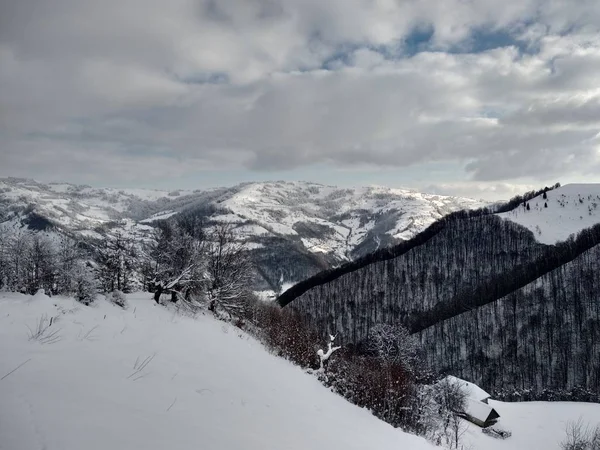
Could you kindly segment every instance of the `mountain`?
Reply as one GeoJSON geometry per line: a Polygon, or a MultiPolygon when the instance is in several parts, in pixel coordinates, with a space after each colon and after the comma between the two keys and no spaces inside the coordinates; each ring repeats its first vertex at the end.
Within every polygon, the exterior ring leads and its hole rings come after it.
{"type": "Polygon", "coordinates": [[[26,226],[35,229],[54,229],[92,239],[99,239],[106,233],[119,232],[139,238],[145,237],[156,220],[167,219],[181,213],[200,216],[208,225],[221,222],[231,223],[239,239],[247,241],[258,267],[257,289],[278,291],[285,285],[300,280],[330,267],[411,238],[436,220],[453,211],[481,207],[485,202],[462,198],[424,194],[412,191],[379,187],[345,189],[304,182],[281,182],[245,183],[233,187],[191,191],[181,190],[168,191],[152,190],[97,188],[67,184],[45,184],[26,179],[0,178],[0,221],[15,227],[26,226]]]}
{"type": "Polygon", "coordinates": [[[600,185],[568,185],[563,187],[526,196],[496,207],[450,214],[407,242],[376,252],[337,268],[323,272],[292,287],[278,298],[279,303],[297,310],[321,330],[336,334],[343,343],[358,343],[365,339],[375,323],[403,324],[418,336],[430,366],[473,381],[490,391],[529,389],[533,396],[542,394],[544,390],[581,390],[600,395],[600,325],[600,282],[597,275],[600,267],[600,185]]]}

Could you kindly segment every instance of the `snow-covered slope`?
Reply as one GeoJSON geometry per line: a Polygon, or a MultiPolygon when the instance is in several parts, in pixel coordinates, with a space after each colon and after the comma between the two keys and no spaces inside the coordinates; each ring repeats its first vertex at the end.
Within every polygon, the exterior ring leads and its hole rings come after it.
{"type": "Polygon", "coordinates": [[[366,251],[401,240],[409,239],[434,221],[455,210],[483,206],[482,202],[469,199],[425,194],[411,191],[379,187],[345,189],[304,182],[279,182],[247,183],[232,187],[199,191],[121,190],[64,184],[44,184],[24,179],[6,178],[0,180],[0,220],[25,211],[32,212],[72,231],[89,233],[107,224],[130,229],[137,224],[167,218],[184,209],[210,210],[212,220],[236,223],[240,237],[249,238],[260,236],[281,236],[300,241],[309,252],[331,254],[345,260],[359,247],[368,243],[366,251]]]}
{"type": "Polygon", "coordinates": [[[402,432],[378,420],[367,411],[354,406],[327,390],[312,376],[265,351],[261,344],[233,327],[205,316],[195,319],[183,317],[158,306],[144,295],[129,297],[129,310],[123,310],[101,300],[95,307],[87,307],[64,298],[0,293],[0,450],[92,450],[125,449],[296,450],[317,449],[362,450],[433,449],[422,439],[402,432]],[[57,331],[58,342],[45,344],[28,340],[28,326],[33,329],[42,315],[54,319],[50,331],[57,331]]]}
{"type": "MultiPolygon", "coordinates": [[[[94,188],[83,185],[73,185],[65,183],[58,184],[54,183],[46,184],[39,183],[33,180],[13,178],[0,179],[0,202],[14,212],[27,207],[58,224],[73,229],[90,229],[107,222],[125,219],[133,219],[135,206],[144,202],[156,202],[162,199],[176,196],[173,192],[136,189],[125,190],[108,188],[94,188]]],[[[181,195],[181,191],[176,194],[181,195]]]]}
{"type": "Polygon", "coordinates": [[[600,425],[600,404],[571,402],[528,402],[508,403],[489,400],[490,405],[501,415],[497,426],[512,433],[511,437],[505,440],[493,438],[482,433],[482,429],[475,425],[465,422],[466,428],[463,438],[464,449],[470,448],[474,450],[561,450],[560,443],[566,438],[566,427],[569,422],[575,422],[581,419],[582,423],[591,426],[600,425]]]}
{"type": "MultiPolygon", "coordinates": [[[[185,317],[156,305],[143,294],[128,296],[129,307],[126,311],[101,300],[93,307],[87,307],[65,298],[0,293],[0,450],[35,450],[178,449],[261,450],[270,449],[391,450],[402,449],[421,450],[434,448],[422,439],[402,432],[378,420],[366,410],[355,407],[325,388],[312,376],[267,352],[261,344],[237,329],[207,316],[185,317]],[[34,329],[43,315],[54,322],[49,329],[60,340],[45,344],[28,338],[28,327],[34,329]]],[[[512,432],[512,438],[500,440],[484,435],[479,427],[466,423],[462,444],[473,450],[559,450],[567,421],[579,419],[593,425],[600,423],[600,404],[556,402],[506,403],[491,400],[490,404],[502,415],[497,425],[512,432]]]]}
{"type": "Polygon", "coordinates": [[[361,246],[368,245],[367,251],[375,250],[379,245],[386,245],[411,238],[436,220],[453,211],[484,206],[484,202],[463,198],[424,194],[413,191],[376,186],[346,189],[305,182],[247,183],[238,187],[234,193],[219,201],[220,205],[230,211],[220,219],[234,222],[249,220],[256,226],[275,234],[298,237],[311,252],[331,253],[342,259],[348,258],[361,246]]]}
{"type": "Polygon", "coordinates": [[[529,201],[529,210],[525,206],[521,206],[509,212],[500,214],[500,216],[525,226],[533,232],[539,242],[547,244],[553,244],[568,239],[570,235],[575,234],[600,222],[600,184],[569,184],[547,192],[547,200],[541,195],[529,201]]]}
{"type": "Polygon", "coordinates": [[[93,238],[99,238],[110,229],[120,231],[127,235],[140,236],[150,228],[139,224],[134,219],[136,209],[141,205],[155,202],[169,195],[169,192],[146,190],[120,190],[107,188],[99,189],[82,185],[78,186],[65,183],[45,184],[26,179],[5,178],[0,180],[0,222],[3,228],[18,228],[26,225],[34,229],[43,229],[52,224],[67,232],[93,238]]]}

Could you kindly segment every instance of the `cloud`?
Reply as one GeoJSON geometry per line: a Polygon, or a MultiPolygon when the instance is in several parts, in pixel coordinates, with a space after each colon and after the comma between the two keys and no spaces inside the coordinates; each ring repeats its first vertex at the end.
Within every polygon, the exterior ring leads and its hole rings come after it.
{"type": "Polygon", "coordinates": [[[111,181],[143,178],[143,173],[175,177],[208,170],[282,171],[312,166],[406,168],[447,161],[463,168],[456,177],[487,185],[542,183],[566,177],[588,177],[599,167],[600,91],[595,74],[600,72],[600,4],[590,1],[558,2],[535,0],[498,2],[362,0],[323,0],[107,1],[58,0],[50,4],[40,0],[1,1],[0,11],[0,175],[52,176],[67,179],[111,181]]]}
{"type": "Polygon", "coordinates": [[[466,197],[491,201],[500,200],[507,200],[528,191],[539,189],[539,185],[518,184],[502,183],[460,182],[456,183],[433,184],[422,187],[423,191],[443,195],[448,195],[466,197]]]}

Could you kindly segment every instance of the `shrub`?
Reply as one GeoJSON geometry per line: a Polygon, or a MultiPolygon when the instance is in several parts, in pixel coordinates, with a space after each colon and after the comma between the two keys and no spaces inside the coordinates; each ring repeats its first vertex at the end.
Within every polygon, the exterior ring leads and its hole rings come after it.
{"type": "Polygon", "coordinates": [[[248,320],[259,329],[259,333],[269,348],[277,354],[286,358],[304,368],[318,368],[317,354],[319,339],[318,333],[314,330],[302,319],[298,313],[289,309],[283,309],[273,304],[256,301],[252,307],[248,309],[248,320]]]}
{"type": "Polygon", "coordinates": [[[415,394],[414,380],[411,374],[402,364],[390,362],[371,356],[360,354],[353,349],[342,348],[332,356],[332,360],[328,368],[328,383],[334,391],[358,406],[368,408],[376,416],[394,426],[401,426],[406,427],[410,422],[410,405],[415,394]]]}
{"type": "Polygon", "coordinates": [[[118,290],[115,290],[108,295],[107,298],[110,302],[122,308],[126,309],[127,307],[127,299],[124,293],[118,290]]]}
{"type": "Polygon", "coordinates": [[[569,422],[566,427],[566,438],[561,444],[561,448],[564,450],[600,450],[600,424],[593,428],[587,425],[586,426],[580,418],[577,422],[569,422]]]}

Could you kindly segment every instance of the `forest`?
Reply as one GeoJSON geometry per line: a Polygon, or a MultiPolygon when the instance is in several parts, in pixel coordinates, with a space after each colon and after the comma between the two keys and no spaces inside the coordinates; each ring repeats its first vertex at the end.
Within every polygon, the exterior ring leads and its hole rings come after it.
{"type": "Polygon", "coordinates": [[[423,356],[433,370],[464,377],[509,400],[519,391],[529,398],[553,397],[547,392],[559,393],[565,399],[575,399],[568,393],[578,391],[577,399],[595,398],[600,391],[599,360],[600,322],[598,272],[600,257],[600,224],[588,229],[555,246],[538,243],[530,230],[485,211],[472,213],[456,213],[434,224],[411,241],[370,256],[371,261],[354,262],[353,271],[345,267],[324,272],[285,292],[277,301],[296,311],[323,333],[337,334],[339,341],[346,344],[361,344],[377,324],[403,325],[419,338],[423,356]]]}
{"type": "Polygon", "coordinates": [[[437,370],[469,379],[496,393],[497,397],[511,399],[514,392],[525,400],[550,396],[549,392],[581,390],[580,395],[600,392],[600,303],[598,299],[600,280],[597,275],[600,268],[600,244],[580,255],[580,256],[508,295],[488,304],[440,322],[416,334],[429,364],[437,370]]]}

